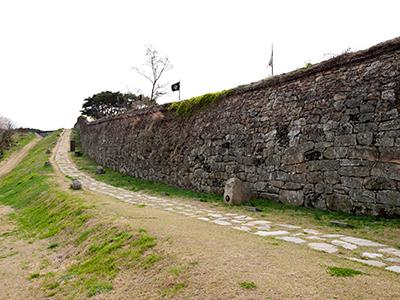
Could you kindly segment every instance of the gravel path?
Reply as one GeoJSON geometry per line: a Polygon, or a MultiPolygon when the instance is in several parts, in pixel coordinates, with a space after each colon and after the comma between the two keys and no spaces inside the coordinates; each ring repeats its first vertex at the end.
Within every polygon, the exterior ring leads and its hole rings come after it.
{"type": "Polygon", "coordinates": [[[86,174],[78,170],[68,156],[69,139],[71,131],[66,129],[62,134],[56,148],[55,159],[56,163],[63,174],[79,179],[82,183],[83,187],[89,190],[111,196],[125,202],[137,205],[143,204],[147,206],[207,222],[213,224],[227,227],[254,235],[270,237],[290,243],[298,244],[300,248],[304,247],[338,256],[367,265],[386,269],[400,274],[400,250],[374,241],[359,238],[335,233],[323,232],[310,228],[303,228],[294,224],[277,224],[265,219],[258,219],[242,214],[227,213],[216,209],[206,208],[195,203],[189,204],[176,200],[172,200],[114,187],[105,183],[97,181],[86,174]]]}

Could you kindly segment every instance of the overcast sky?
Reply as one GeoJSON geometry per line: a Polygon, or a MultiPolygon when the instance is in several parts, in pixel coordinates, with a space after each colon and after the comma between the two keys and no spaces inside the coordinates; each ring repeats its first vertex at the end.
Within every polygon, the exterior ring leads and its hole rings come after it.
{"type": "MultiPolygon", "coordinates": [[[[151,44],[162,54],[168,56],[174,67],[164,79],[171,84],[181,79],[182,99],[259,80],[271,74],[268,65],[271,44],[274,43],[274,56],[275,74],[287,72],[303,66],[307,62],[313,63],[326,59],[329,53],[339,54],[348,48],[360,50],[400,35],[400,1],[337,1],[256,1],[215,0],[187,1],[168,0],[152,1],[48,0],[0,0],[0,114],[13,119],[18,125],[43,129],[53,129],[73,126],[79,113],[83,99],[101,91],[107,90],[124,92],[140,90],[146,94],[149,90],[149,84],[131,69],[144,63],[145,46],[151,44]]],[[[178,94],[170,92],[159,101],[169,102],[177,99],[178,94]]]]}

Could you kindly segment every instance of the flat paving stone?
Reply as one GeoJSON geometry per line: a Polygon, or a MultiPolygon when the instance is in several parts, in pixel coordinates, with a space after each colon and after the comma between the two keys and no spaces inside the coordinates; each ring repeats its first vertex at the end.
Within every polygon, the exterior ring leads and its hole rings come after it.
{"type": "Polygon", "coordinates": [[[269,221],[261,220],[257,220],[255,221],[250,222],[247,224],[258,225],[267,225],[272,223],[269,221]]]}
{"type": "Polygon", "coordinates": [[[297,226],[289,224],[277,224],[277,226],[278,226],[290,229],[301,229],[301,227],[299,226],[297,226]]]}
{"type": "Polygon", "coordinates": [[[242,231],[247,231],[245,232],[251,231],[251,228],[244,226],[236,226],[231,228],[236,229],[242,231]]]}
{"type": "Polygon", "coordinates": [[[256,226],[255,228],[259,230],[264,230],[265,231],[266,230],[270,230],[271,228],[271,227],[267,225],[262,225],[264,226],[256,226]]]}
{"type": "Polygon", "coordinates": [[[399,249],[391,248],[382,248],[384,249],[380,249],[377,251],[384,253],[400,257],[400,251],[399,249]]]}
{"type": "Polygon", "coordinates": [[[400,264],[400,258],[395,258],[391,257],[389,258],[385,258],[384,260],[389,262],[398,263],[400,264]]]}
{"type": "Polygon", "coordinates": [[[385,245],[379,243],[364,239],[352,237],[341,237],[340,239],[350,243],[355,244],[359,246],[379,247],[381,247],[385,245]]]}
{"type": "MultiPolygon", "coordinates": [[[[183,212],[182,214],[186,216],[193,217],[191,216],[196,216],[192,213],[183,212]]],[[[230,223],[229,222],[229,224],[230,224],[230,223]]]]}
{"type": "Polygon", "coordinates": [[[255,234],[261,236],[272,236],[285,235],[289,233],[290,232],[284,231],[258,231],[253,234],[255,234]]]}
{"type": "Polygon", "coordinates": [[[329,253],[334,253],[338,251],[337,247],[336,247],[333,245],[325,243],[309,243],[308,246],[313,249],[315,250],[324,252],[329,253]]]}
{"type": "Polygon", "coordinates": [[[306,233],[316,235],[320,234],[320,232],[316,230],[312,229],[304,229],[303,231],[306,233]]]}
{"type": "Polygon", "coordinates": [[[390,267],[386,267],[385,269],[393,272],[400,273],[400,266],[388,266],[390,267]]]}
{"type": "Polygon", "coordinates": [[[354,250],[358,248],[358,246],[344,241],[338,240],[334,240],[330,242],[333,243],[331,244],[338,246],[339,246],[348,250],[354,250]]]}
{"type": "Polygon", "coordinates": [[[348,259],[354,261],[362,263],[370,266],[381,267],[386,266],[386,264],[380,261],[374,260],[358,259],[359,258],[348,257],[348,259]]]}
{"type": "Polygon", "coordinates": [[[383,257],[383,255],[378,253],[364,252],[363,252],[361,256],[364,258],[373,259],[379,258],[383,257]]]}
{"type": "Polygon", "coordinates": [[[223,216],[224,215],[218,214],[209,213],[208,215],[215,218],[222,218],[223,216]]]}
{"type": "Polygon", "coordinates": [[[243,221],[234,219],[230,221],[233,223],[240,224],[246,221],[243,221]]]}
{"type": "Polygon", "coordinates": [[[220,225],[227,226],[232,225],[231,223],[223,220],[214,220],[213,223],[220,225]]]}
{"type": "Polygon", "coordinates": [[[276,237],[276,239],[282,240],[293,243],[298,244],[302,244],[306,242],[306,241],[300,238],[296,237],[287,236],[284,236],[280,237],[276,237]]]}
{"type": "Polygon", "coordinates": [[[312,235],[314,236],[305,236],[304,238],[312,240],[318,240],[325,241],[326,239],[319,236],[312,235]]]}
{"type": "Polygon", "coordinates": [[[292,236],[304,236],[306,235],[302,232],[298,233],[292,234],[292,236]]]}
{"type": "Polygon", "coordinates": [[[238,215],[240,216],[235,216],[234,219],[244,219],[248,216],[242,215],[238,215]]]}
{"type": "Polygon", "coordinates": [[[327,238],[337,238],[345,236],[341,234],[325,234],[323,235],[322,236],[322,237],[327,238]]]}

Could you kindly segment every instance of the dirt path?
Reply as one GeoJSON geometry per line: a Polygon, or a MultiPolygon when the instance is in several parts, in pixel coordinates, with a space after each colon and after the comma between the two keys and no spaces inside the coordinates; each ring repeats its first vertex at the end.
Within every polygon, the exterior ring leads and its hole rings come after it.
{"type": "Polygon", "coordinates": [[[0,205],[0,281],[2,285],[0,289],[0,299],[44,299],[45,297],[36,284],[28,279],[35,270],[39,269],[39,265],[43,260],[45,256],[45,252],[43,248],[42,242],[38,241],[29,243],[15,234],[16,227],[10,219],[8,215],[14,211],[9,207],[0,205]]]}
{"type": "MultiPolygon", "coordinates": [[[[177,199],[171,200],[131,192],[101,183],[78,171],[68,158],[67,151],[69,133],[67,130],[62,136],[56,150],[56,162],[63,174],[80,178],[86,190],[81,192],[88,201],[96,205],[105,215],[114,217],[117,221],[148,229],[153,234],[160,237],[160,248],[180,261],[181,277],[185,287],[177,294],[177,298],[185,299],[396,299],[400,297],[399,275],[382,269],[388,265],[384,259],[389,257],[397,259],[396,255],[387,255],[377,249],[386,249],[384,245],[362,246],[356,244],[357,240],[350,244],[383,255],[377,260],[385,265],[377,269],[343,258],[342,253],[349,255],[348,249],[332,244],[332,241],[346,236],[325,237],[321,232],[303,232],[307,230],[294,225],[286,224],[273,224],[266,220],[257,220],[245,215],[229,214],[214,208],[205,203],[188,204],[177,199]],[[344,278],[333,277],[326,273],[329,266],[346,267],[362,271],[366,275],[344,278]],[[312,250],[309,243],[331,245],[335,250],[333,254],[312,250]],[[240,282],[255,282],[256,289],[242,289],[240,282]],[[282,237],[296,238],[291,241],[282,237]]],[[[110,299],[122,299],[130,295],[135,299],[155,298],[142,278],[136,278],[134,274],[122,274],[117,277],[115,290],[103,297],[110,299]]],[[[65,176],[60,176],[60,180],[65,180],[65,176]]]]}
{"type": "Polygon", "coordinates": [[[1,162],[0,165],[0,177],[2,177],[5,175],[17,166],[23,159],[26,156],[30,149],[32,149],[41,138],[38,134],[32,141],[20,150],[18,152],[14,153],[6,160],[1,162]]]}

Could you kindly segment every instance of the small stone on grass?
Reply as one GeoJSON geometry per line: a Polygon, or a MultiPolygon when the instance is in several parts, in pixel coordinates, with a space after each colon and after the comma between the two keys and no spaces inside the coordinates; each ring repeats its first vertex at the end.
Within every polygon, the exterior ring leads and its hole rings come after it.
{"type": "Polygon", "coordinates": [[[70,189],[77,190],[78,190],[82,189],[82,185],[80,181],[78,180],[73,180],[70,187],[72,188],[70,189]]]}
{"type": "Polygon", "coordinates": [[[348,223],[347,223],[340,221],[336,220],[332,220],[331,222],[330,220],[330,224],[338,227],[347,228],[354,228],[354,226],[348,223]]]}

